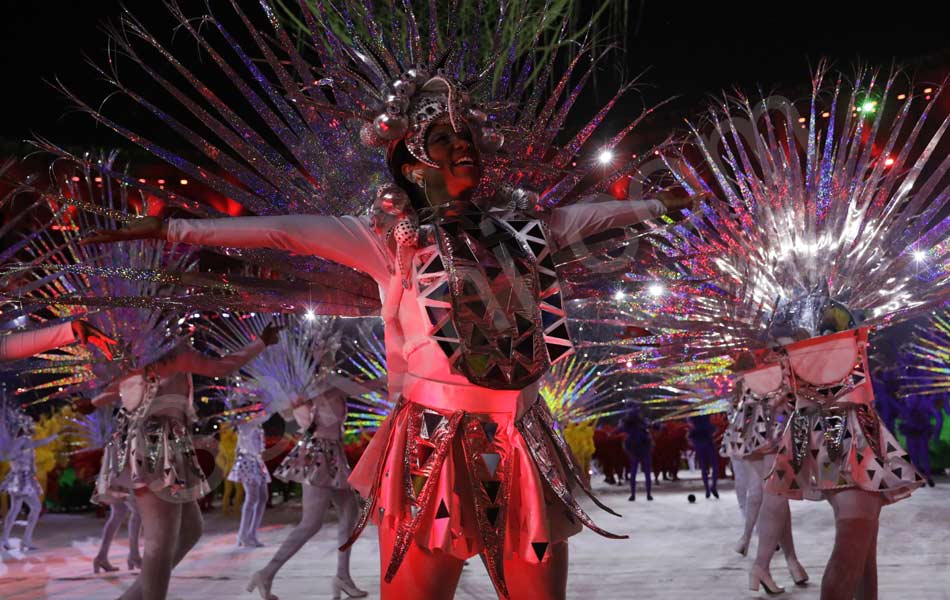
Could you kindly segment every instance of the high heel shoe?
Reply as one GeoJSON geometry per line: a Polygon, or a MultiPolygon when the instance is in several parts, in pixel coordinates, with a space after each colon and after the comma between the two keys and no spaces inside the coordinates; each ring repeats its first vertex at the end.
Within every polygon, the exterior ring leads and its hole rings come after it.
{"type": "Polygon", "coordinates": [[[809,576],[803,567],[797,559],[792,559],[787,561],[787,565],[794,582],[798,586],[805,586],[809,580],[809,576]]]}
{"type": "Polygon", "coordinates": [[[246,587],[246,592],[253,593],[255,590],[259,593],[262,600],[278,600],[277,596],[270,593],[270,590],[272,582],[265,579],[263,575],[260,571],[256,571],[251,577],[246,587]]]}
{"type": "Polygon", "coordinates": [[[775,595],[784,593],[784,589],[776,584],[770,575],[758,566],[753,566],[749,574],[749,587],[750,591],[758,591],[761,583],[768,595],[775,595]]]}
{"type": "Polygon", "coordinates": [[[349,598],[362,598],[368,596],[368,592],[360,589],[351,581],[345,580],[338,576],[334,576],[333,581],[333,594],[332,598],[335,600],[341,600],[341,592],[345,592],[349,598]]]}
{"type": "Polygon", "coordinates": [[[127,560],[127,564],[129,571],[137,569],[141,570],[142,566],[142,557],[136,557],[130,556],[127,560]]]}
{"type": "Polygon", "coordinates": [[[115,572],[119,570],[119,568],[110,564],[107,558],[95,557],[93,561],[94,574],[98,574],[102,570],[108,573],[111,572],[115,572]]]}

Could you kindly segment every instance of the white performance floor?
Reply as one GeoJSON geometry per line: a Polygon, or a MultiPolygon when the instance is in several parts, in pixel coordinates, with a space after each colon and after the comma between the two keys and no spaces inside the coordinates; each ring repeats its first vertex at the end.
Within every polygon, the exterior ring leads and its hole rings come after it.
{"type": "MultiPolygon", "coordinates": [[[[604,500],[625,516],[622,520],[590,509],[598,522],[611,531],[630,534],[631,540],[609,541],[587,531],[572,539],[569,599],[626,600],[630,598],[728,600],[766,597],[747,591],[747,569],[750,561],[731,550],[740,532],[740,516],[730,481],[721,482],[721,500],[704,500],[699,481],[684,472],[685,480],[654,486],[654,502],[643,501],[642,484],[636,503],[627,502],[628,488],[594,484],[604,500]],[[699,497],[693,505],[685,497],[691,492],[699,497]]],[[[46,515],[40,521],[34,541],[42,549],[25,555],[4,551],[0,565],[0,597],[4,600],[97,600],[117,597],[135,577],[125,569],[116,574],[93,575],[91,566],[103,520],[87,515],[46,515]]],[[[922,488],[909,499],[883,509],[879,544],[880,600],[950,600],[950,479],[941,477],[936,488],[922,488]]],[[[291,505],[269,510],[260,538],[268,547],[252,550],[234,548],[237,519],[215,512],[207,514],[204,538],[174,573],[168,598],[194,600],[258,598],[243,591],[248,575],[268,560],[297,517],[298,507],[291,505]]],[[[834,539],[831,509],[826,503],[794,502],[792,507],[798,553],[813,582],[805,588],[794,587],[779,553],[773,561],[773,574],[790,599],[817,599],[820,579],[834,539]]],[[[273,590],[282,600],[330,598],[330,582],[335,566],[335,523],[329,523],[279,574],[273,590]]],[[[351,571],[357,584],[371,592],[370,598],[379,597],[376,533],[371,527],[354,548],[351,571]]],[[[477,558],[464,572],[456,599],[494,599],[487,575],[477,558]]],[[[124,567],[126,549],[124,528],[112,548],[111,562],[124,567]]]]}

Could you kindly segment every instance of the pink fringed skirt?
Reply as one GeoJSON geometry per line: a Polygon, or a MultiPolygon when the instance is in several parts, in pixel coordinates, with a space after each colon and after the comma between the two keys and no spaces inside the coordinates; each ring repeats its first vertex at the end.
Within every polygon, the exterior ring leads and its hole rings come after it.
{"type": "Polygon", "coordinates": [[[571,489],[583,486],[574,459],[544,401],[539,398],[517,417],[518,393],[471,387],[444,398],[454,406],[448,410],[437,401],[424,403],[402,399],[376,435],[349,479],[353,486],[367,501],[353,540],[370,520],[395,532],[395,548],[384,577],[391,581],[411,543],[429,551],[439,550],[461,559],[482,554],[497,590],[507,596],[501,562],[512,557],[535,563],[546,560],[548,547],[578,533],[584,524],[607,537],[619,537],[599,529],[576,502],[571,489]],[[480,390],[481,396],[466,398],[465,390],[480,390]]]}

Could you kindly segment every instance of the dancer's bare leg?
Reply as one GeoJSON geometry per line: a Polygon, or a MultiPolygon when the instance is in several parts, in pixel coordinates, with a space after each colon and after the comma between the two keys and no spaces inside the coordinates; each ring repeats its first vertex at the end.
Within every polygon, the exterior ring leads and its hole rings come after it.
{"type": "Polygon", "coordinates": [[[131,513],[127,527],[129,548],[128,563],[129,568],[137,567],[141,569],[142,561],[139,545],[140,534],[142,529],[142,522],[134,496],[130,496],[126,502],[126,504],[131,513]]]}
{"type": "Polygon", "coordinates": [[[877,542],[879,527],[879,520],[875,522],[874,533],[868,552],[863,575],[860,582],[855,598],[858,600],[877,600],[878,596],[878,584],[876,555],[877,549],[877,542]]]}
{"type": "MultiPolygon", "coordinates": [[[[108,555],[114,538],[125,519],[129,513],[129,507],[122,501],[111,503],[109,509],[109,515],[103,529],[99,550],[94,560],[94,566],[98,564],[101,568],[105,568],[110,571],[112,567],[108,562],[108,555]]],[[[131,534],[131,522],[129,528],[131,534]]]]}
{"type": "Polygon", "coordinates": [[[261,495],[259,504],[255,512],[255,518],[253,524],[252,536],[251,540],[260,545],[257,535],[259,529],[270,498],[270,489],[269,484],[265,482],[262,486],[260,493],[261,495]]]}
{"type": "Polygon", "coordinates": [[[334,498],[334,488],[305,485],[302,486],[303,492],[303,506],[301,519],[280,546],[273,557],[264,568],[254,574],[251,585],[258,584],[258,590],[263,598],[269,598],[271,585],[275,576],[282,566],[302,548],[321,529],[327,509],[334,498]]]}
{"type": "Polygon", "coordinates": [[[147,489],[136,490],[137,504],[143,521],[144,537],[144,551],[142,571],[131,587],[121,596],[119,600],[163,600],[166,596],[182,519],[182,505],[165,501],[147,489]]]}
{"type": "MultiPolygon", "coordinates": [[[[790,516],[788,500],[784,497],[768,493],[763,491],[759,513],[756,525],[759,534],[756,555],[750,575],[750,584],[753,579],[757,578],[772,589],[779,588],[772,579],[770,568],[771,560],[776,548],[786,535],[789,528],[790,516]]],[[[774,455],[768,455],[753,465],[757,472],[757,478],[763,481],[765,476],[771,469],[774,463],[774,455]]],[[[808,576],[796,574],[796,579],[800,580],[808,576]]]]}
{"type": "Polygon", "coordinates": [[[749,544],[759,517],[763,498],[763,490],[764,478],[766,473],[763,460],[759,458],[750,458],[739,461],[735,460],[734,464],[741,463],[741,469],[748,472],[746,479],[745,524],[743,532],[735,548],[737,552],[743,555],[747,553],[749,544]]]}
{"type": "MultiPolygon", "coordinates": [[[[804,585],[808,580],[808,575],[804,568],[798,560],[793,537],[791,513],[789,509],[786,513],[786,525],[780,543],[786,562],[786,564],[794,580],[797,585],[804,585]]],[[[787,507],[788,500],[784,499],[787,507]]]]}
{"type": "Polygon", "coordinates": [[[264,507],[261,505],[266,503],[266,499],[265,495],[266,483],[262,482],[258,484],[245,484],[245,495],[241,513],[241,518],[238,536],[238,544],[251,545],[256,538],[256,526],[259,521],[258,517],[258,513],[262,514],[264,507]]]}
{"type": "Polygon", "coordinates": [[[533,563],[522,560],[506,560],[504,564],[505,577],[512,600],[564,600],[566,596],[566,591],[568,568],[568,542],[561,542],[551,545],[547,550],[546,560],[540,563],[533,563]]]}
{"type": "Polygon", "coordinates": [[[747,512],[747,497],[750,483],[749,480],[753,475],[750,468],[746,464],[744,460],[736,458],[730,458],[735,482],[735,489],[740,511],[745,519],[747,512]]]}
{"type": "MultiPolygon", "coordinates": [[[[381,582],[381,600],[403,600],[407,599],[428,600],[453,600],[462,569],[463,561],[441,551],[429,552],[412,543],[396,575],[391,583],[381,582]]],[[[396,530],[383,526],[379,530],[381,573],[385,573],[392,553],[396,530]]]]}
{"type": "Polygon", "coordinates": [[[142,520],[145,542],[142,572],[133,584],[119,600],[157,600],[165,598],[172,569],[179,564],[201,537],[203,529],[203,519],[197,501],[180,504],[168,502],[159,498],[149,491],[137,494],[137,501],[142,520]],[[165,531],[157,531],[163,522],[165,531]]]}
{"type": "Polygon", "coordinates": [[[39,496],[26,496],[24,501],[29,509],[29,513],[21,547],[32,547],[33,543],[33,534],[42,510],[42,505],[39,496]]]}
{"type": "Polygon", "coordinates": [[[861,586],[862,600],[876,599],[876,548],[874,541],[877,535],[879,514],[882,503],[880,494],[854,488],[836,492],[828,497],[835,513],[836,529],[834,547],[822,579],[821,600],[853,599],[861,586]],[[870,563],[873,568],[865,577],[865,570],[870,563]],[[875,553],[873,559],[869,555],[872,549],[875,553]]]}
{"type": "Polygon", "coordinates": [[[25,497],[20,495],[11,496],[9,510],[4,521],[3,535],[0,543],[3,547],[7,547],[9,543],[9,538],[16,521],[16,519],[20,512],[24,503],[25,497]]]}
{"type": "MultiPolygon", "coordinates": [[[[354,492],[348,488],[344,490],[334,490],[333,504],[339,518],[337,542],[339,548],[347,541],[355,526],[358,518],[359,509],[354,492]]],[[[353,583],[350,573],[350,560],[351,548],[338,553],[336,576],[349,583],[353,583]]]]}

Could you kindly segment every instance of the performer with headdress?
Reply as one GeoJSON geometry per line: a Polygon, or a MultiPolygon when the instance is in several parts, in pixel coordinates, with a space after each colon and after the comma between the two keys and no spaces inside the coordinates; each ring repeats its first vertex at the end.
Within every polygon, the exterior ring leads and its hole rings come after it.
{"type": "MultiPolygon", "coordinates": [[[[567,92],[570,71],[542,104],[542,83],[528,92],[523,78],[513,75],[490,87],[493,101],[480,104],[463,84],[468,64],[438,51],[442,38],[435,13],[430,21],[430,42],[424,52],[412,12],[407,12],[409,52],[393,54],[400,40],[361,39],[355,29],[344,39],[306,14],[321,55],[319,68],[308,64],[278,26],[274,40],[299,71],[292,73],[275,58],[270,66],[283,78],[279,84],[254,73],[255,84],[283,90],[271,96],[285,117],[304,126],[278,135],[290,148],[324,148],[323,139],[304,144],[292,138],[326,132],[326,143],[340,143],[344,116],[366,119],[360,136],[368,145],[384,146],[391,183],[381,187],[371,216],[296,215],[200,220],[141,219],[123,231],[101,233],[93,242],[148,237],[232,248],[273,248],[331,260],[369,275],[378,287],[385,325],[390,391],[398,404],[361,459],[349,480],[368,501],[352,539],[372,520],[378,524],[384,569],[383,597],[452,598],[465,559],[480,553],[500,596],[509,597],[509,589],[531,590],[534,598],[564,598],[568,539],[584,524],[603,534],[572,496],[581,479],[543,401],[539,401],[537,383],[552,363],[570,354],[572,347],[553,252],[608,229],[622,228],[693,204],[693,199],[666,191],[656,199],[619,201],[588,198],[570,206],[555,206],[565,199],[589,196],[611,182],[600,179],[593,188],[579,185],[597,166],[589,162],[571,171],[572,158],[616,102],[616,97],[562,150],[551,145],[577,95],[567,92]],[[319,99],[321,86],[333,86],[333,105],[319,99]],[[519,111],[511,103],[526,98],[519,111]]],[[[229,173],[249,184],[236,199],[262,205],[250,190],[265,190],[272,214],[307,209],[328,213],[345,186],[364,183],[365,170],[310,188],[311,177],[286,177],[296,166],[278,166],[280,151],[265,154],[238,141],[247,168],[230,159],[229,173]],[[274,188],[260,185],[260,176],[273,177],[274,188]]],[[[361,3],[345,2],[347,18],[359,18],[375,36],[388,35],[361,3]]],[[[298,163],[308,170],[321,159],[312,154],[298,163]]],[[[632,125],[605,145],[610,152],[632,125]]],[[[181,24],[205,43],[188,18],[181,24]]],[[[228,126],[209,124],[229,140],[228,126]]],[[[272,51],[261,37],[258,48],[272,58],[272,51]]],[[[509,52],[499,49],[499,61],[513,61],[509,52]]],[[[345,145],[340,149],[348,156],[358,151],[345,145]]]]}
{"type": "MultiPolygon", "coordinates": [[[[348,380],[334,375],[335,355],[341,343],[341,330],[335,330],[336,319],[314,316],[310,319],[279,315],[278,322],[287,325],[271,348],[245,366],[240,384],[229,389],[230,403],[235,405],[231,412],[259,432],[260,422],[267,415],[278,413],[295,420],[302,434],[273,475],[281,480],[299,482],[303,491],[301,520],[282,543],[267,565],[252,575],[247,590],[258,589],[268,594],[278,571],[320,530],[331,503],[339,517],[339,542],[343,545],[352,533],[359,511],[355,496],[347,480],[350,472],[342,442],[343,428],[347,415],[346,396],[332,385],[331,380],[345,385],[348,380]]],[[[263,477],[267,472],[262,459],[263,432],[244,461],[253,483],[247,486],[239,540],[254,541],[267,498],[254,488],[267,489],[263,477]]],[[[232,351],[246,344],[265,323],[267,318],[260,314],[234,319],[221,319],[209,324],[207,337],[211,347],[221,353],[232,351]]],[[[332,583],[334,598],[345,592],[351,597],[365,597],[365,592],[356,587],[350,574],[348,550],[338,553],[336,574],[332,583]]],[[[235,469],[243,462],[239,456],[235,469]]]]}
{"type": "Polygon", "coordinates": [[[29,512],[26,527],[19,547],[21,551],[37,549],[33,546],[33,534],[42,510],[41,498],[43,493],[36,475],[35,449],[54,441],[56,434],[40,440],[32,439],[35,430],[33,419],[21,411],[13,411],[6,409],[4,427],[10,430],[13,434],[8,448],[4,448],[4,459],[9,461],[10,468],[0,485],[0,493],[5,492],[10,496],[11,504],[3,525],[2,537],[0,537],[0,549],[8,550],[12,548],[9,541],[11,533],[22,508],[26,506],[29,512]]]}
{"type": "Polygon", "coordinates": [[[172,569],[201,538],[202,518],[197,501],[211,491],[199,463],[191,436],[191,428],[197,419],[193,403],[192,374],[219,377],[230,375],[256,356],[268,345],[276,342],[278,328],[269,325],[261,334],[260,339],[238,352],[220,358],[211,358],[196,352],[185,342],[153,362],[125,373],[109,387],[109,392],[96,397],[98,406],[121,401],[116,432],[106,448],[93,501],[107,504],[123,500],[134,492],[143,523],[145,547],[142,573],[121,598],[165,598],[172,569]]]}
{"type": "Polygon", "coordinates": [[[272,478],[262,457],[265,447],[263,424],[270,416],[262,410],[235,423],[237,434],[236,457],[227,477],[229,481],[242,484],[244,494],[237,540],[238,547],[263,547],[257,537],[257,532],[267,506],[269,485],[272,478]]]}
{"type": "MultiPolygon", "coordinates": [[[[822,599],[852,598],[860,587],[864,598],[877,594],[876,543],[880,506],[906,497],[924,482],[875,412],[867,362],[867,328],[892,323],[930,311],[950,297],[950,247],[946,243],[950,220],[945,213],[950,201],[943,178],[950,166],[937,151],[946,130],[925,127],[943,99],[939,90],[925,100],[911,94],[892,99],[903,85],[897,73],[881,81],[875,73],[861,72],[851,83],[840,79],[826,98],[820,70],[814,81],[810,109],[800,118],[796,104],[776,97],[754,103],[742,96],[727,98],[714,108],[709,130],[695,130],[684,151],[665,156],[672,173],[689,190],[707,189],[715,196],[691,227],[660,230],[644,259],[642,277],[662,281],[668,293],[648,311],[627,313],[634,325],[639,317],[669,337],[655,346],[659,361],[679,362],[687,347],[695,358],[727,356],[738,351],[776,349],[776,365],[795,402],[765,486],[766,494],[827,500],[834,506],[836,525],[835,545],[822,580],[822,599]]],[[[750,575],[751,589],[780,590],[767,572],[767,562],[757,560],[750,575]]],[[[774,531],[760,531],[759,551],[770,555],[782,533],[784,519],[771,519],[774,531]]]]}

